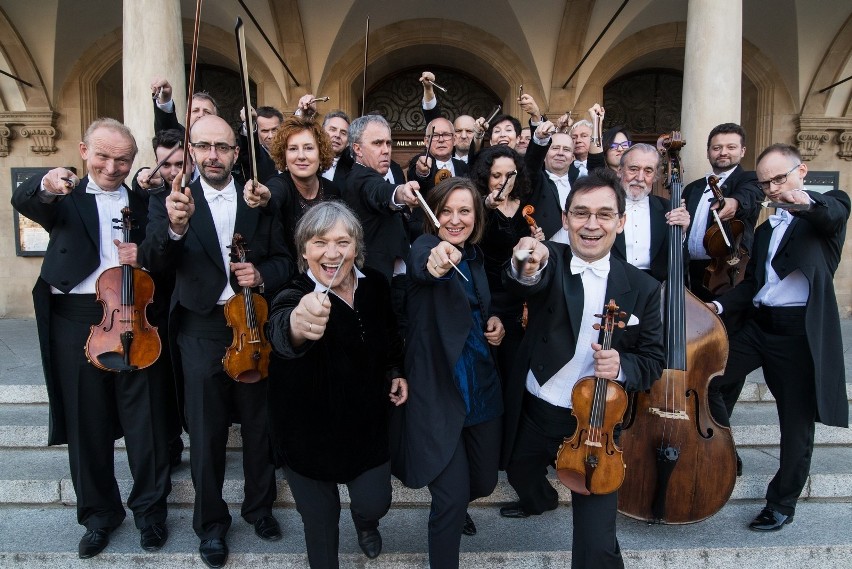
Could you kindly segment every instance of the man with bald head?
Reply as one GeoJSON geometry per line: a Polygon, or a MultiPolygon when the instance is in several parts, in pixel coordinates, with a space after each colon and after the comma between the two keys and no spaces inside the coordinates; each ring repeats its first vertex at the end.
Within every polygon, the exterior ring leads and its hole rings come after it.
{"type": "Polygon", "coordinates": [[[13,191],[12,204],[18,212],[38,223],[50,233],[50,239],[33,295],[45,379],[49,398],[50,427],[48,441],[50,445],[67,444],[71,477],[77,500],[77,521],[87,529],[77,548],[80,559],[96,556],[108,545],[110,533],[121,525],[126,515],[114,474],[114,442],[119,437],[124,436],[133,485],[127,503],[141,532],[140,546],[149,552],[159,549],[166,542],[166,499],[170,491],[167,423],[163,404],[169,386],[155,368],[110,371],[99,369],[87,360],[84,350],[91,329],[104,318],[104,308],[95,298],[98,279],[104,271],[124,263],[138,268],[137,245],[143,238],[148,215],[145,202],[123,184],[138,149],[129,128],[112,119],[98,119],[87,130],[79,149],[88,174],[80,180],[67,168],[54,168],[45,175],[31,178],[13,191]],[[128,242],[122,242],[122,230],[113,228],[124,207],[130,207],[135,223],[128,242]]]}
{"type": "Polygon", "coordinates": [[[178,354],[175,372],[184,388],[186,421],[191,441],[190,462],[195,493],[193,528],[201,541],[199,552],[207,567],[222,567],[227,560],[228,550],[225,539],[232,520],[222,495],[227,440],[232,416],[238,416],[241,426],[245,491],[241,514],[245,521],[254,525],[255,533],[264,540],[276,540],[282,536],[271,509],[277,495],[274,468],[270,463],[265,384],[235,382],[223,371],[222,359],[234,336],[224,317],[224,304],[245,286],[259,293],[278,290],[295,271],[283,240],[283,229],[276,212],[251,208],[242,198],[244,188],[230,175],[238,153],[233,130],[222,118],[206,115],[193,123],[190,133],[191,152],[201,176],[187,188],[181,188],[181,177],[176,177],[167,199],[150,201],[151,220],[142,249],[143,264],[153,270],[173,270],[177,273],[170,317],[174,353],[178,354]],[[230,247],[236,232],[245,238],[246,262],[230,262],[230,247]]]}

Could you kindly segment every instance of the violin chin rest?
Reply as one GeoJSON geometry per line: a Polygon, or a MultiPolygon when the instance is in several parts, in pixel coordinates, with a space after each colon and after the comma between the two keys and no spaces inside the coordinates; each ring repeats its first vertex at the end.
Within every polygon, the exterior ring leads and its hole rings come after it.
{"type": "Polygon", "coordinates": [[[124,360],[124,354],[119,352],[105,352],[98,355],[97,360],[103,367],[116,372],[131,371],[138,369],[137,366],[127,365],[124,360]]]}
{"type": "Polygon", "coordinates": [[[557,476],[561,483],[570,490],[582,495],[590,495],[590,491],[586,488],[585,474],[569,469],[557,469],[557,476]]]}

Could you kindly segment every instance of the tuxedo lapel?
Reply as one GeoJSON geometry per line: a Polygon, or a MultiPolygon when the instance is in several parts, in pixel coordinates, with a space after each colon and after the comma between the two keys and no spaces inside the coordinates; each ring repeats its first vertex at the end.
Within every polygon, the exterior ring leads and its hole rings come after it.
{"type": "MultiPolygon", "coordinates": [[[[613,299],[618,307],[618,311],[626,313],[625,325],[635,310],[638,292],[632,288],[628,279],[624,263],[617,259],[610,257],[610,270],[607,281],[607,286],[605,300],[608,303],[610,299],[613,299]]],[[[613,347],[618,345],[618,340],[623,330],[616,325],[613,332],[612,343],[613,347]]]]}
{"type": "Polygon", "coordinates": [[[94,245],[96,250],[100,250],[100,223],[98,213],[96,195],[85,193],[89,179],[86,175],[72,192],[71,197],[77,209],[86,232],[94,245]]]}
{"type": "Polygon", "coordinates": [[[649,198],[650,214],[650,231],[651,235],[650,252],[650,258],[652,262],[665,241],[666,232],[669,230],[665,220],[665,213],[662,201],[649,198]]]}
{"type": "Polygon", "coordinates": [[[250,207],[239,197],[242,192],[242,188],[237,187],[237,208],[235,220],[235,232],[243,236],[246,244],[251,242],[258,224],[259,213],[259,209],[250,207]]]}
{"type": "Polygon", "coordinates": [[[581,274],[575,275],[571,274],[570,263],[572,255],[570,250],[567,246],[565,249],[565,259],[562,277],[564,281],[563,290],[565,297],[575,342],[579,335],[580,325],[583,317],[584,297],[584,292],[581,274]]]}
{"type": "Polygon", "coordinates": [[[210,208],[200,184],[200,182],[195,181],[190,186],[195,206],[195,211],[189,223],[189,230],[195,233],[205,251],[214,262],[215,266],[222,266],[222,255],[217,233],[210,208]]]}

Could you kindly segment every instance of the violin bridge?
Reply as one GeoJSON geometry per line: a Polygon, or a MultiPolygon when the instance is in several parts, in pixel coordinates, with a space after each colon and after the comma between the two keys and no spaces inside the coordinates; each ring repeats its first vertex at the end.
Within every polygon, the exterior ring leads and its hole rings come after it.
{"type": "Polygon", "coordinates": [[[655,407],[648,408],[648,412],[652,414],[660,417],[666,419],[684,420],[689,421],[689,415],[684,411],[664,411],[660,409],[655,407]]]}
{"type": "Polygon", "coordinates": [[[591,446],[601,448],[602,446],[601,442],[599,441],[595,441],[589,440],[587,439],[584,444],[588,446],[591,446]]]}

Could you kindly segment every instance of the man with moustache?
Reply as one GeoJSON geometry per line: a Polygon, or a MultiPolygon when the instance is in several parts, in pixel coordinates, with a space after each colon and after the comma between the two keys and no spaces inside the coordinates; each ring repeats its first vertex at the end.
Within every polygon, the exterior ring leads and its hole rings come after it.
{"type": "Polygon", "coordinates": [[[770,201],[797,205],[799,209],[779,209],[755,232],[753,253],[742,282],[708,305],[719,313],[742,313],[744,324],[731,338],[729,355],[724,375],[711,380],[709,395],[711,413],[720,424],[728,426],[733,406],[720,396],[720,392],[738,395],[747,374],[761,367],[768,387],[775,399],[779,419],[781,452],[779,466],[766,491],[766,505],[748,526],[751,530],[763,532],[777,531],[793,521],[797,501],[808,479],[813,447],[816,420],[830,426],[847,427],[849,407],[847,401],[844,357],[839,316],[833,281],[845,241],[847,221],[850,214],[850,198],[844,191],[833,190],[823,193],[805,190],[804,180],[808,170],[797,148],[786,144],[772,144],[757,159],[758,185],[770,201]]]}
{"type": "MultiPolygon", "coordinates": [[[[269,152],[271,144],[284,118],[280,111],[270,106],[262,106],[257,109],[251,109],[254,120],[255,130],[254,137],[256,160],[255,170],[258,181],[264,183],[278,172],[274,161],[269,152]]],[[[238,144],[241,150],[238,161],[244,179],[248,179],[250,171],[248,160],[248,144],[245,109],[240,109],[240,117],[242,124],[238,138],[238,144]]]]}
{"type": "Polygon", "coordinates": [[[711,173],[687,185],[682,192],[686,206],[694,222],[688,230],[687,242],[689,255],[689,289],[704,301],[714,300],[715,296],[703,286],[704,271],[711,261],[702,242],[706,232],[715,222],[714,211],[722,222],[734,219],[742,221],[744,226],[742,244],[750,253],[757,220],[763,195],[756,183],[755,172],[744,170],[740,164],[746,153],[745,132],[741,126],[733,123],[723,123],[711,130],[707,142],[707,156],[712,169],[711,173]],[[720,208],[713,195],[708,182],[710,174],[719,178],[718,186],[724,197],[725,207],[720,208]]]}
{"type": "Polygon", "coordinates": [[[474,156],[473,142],[476,134],[476,126],[475,119],[469,115],[461,115],[455,119],[453,124],[454,128],[454,137],[453,141],[454,147],[454,151],[453,158],[463,161],[469,166],[472,164],[474,156]]]}
{"type": "Polygon", "coordinates": [[[385,119],[379,115],[364,115],[351,123],[349,133],[355,161],[343,192],[344,199],[358,215],[364,227],[366,252],[365,265],[382,273],[391,285],[392,302],[403,338],[407,320],[405,312],[406,277],[405,259],[410,247],[404,212],[420,205],[414,192],[420,189],[419,183],[413,180],[403,184],[395,184],[387,181],[385,177],[390,167],[392,142],[390,127],[385,119]]]}
{"type": "Polygon", "coordinates": [[[78,546],[78,556],[84,560],[98,555],[109,543],[110,534],[121,525],[126,515],[114,474],[114,440],[124,436],[133,485],[127,501],[140,532],[140,546],[147,551],[158,551],[167,541],[167,497],[170,491],[167,406],[162,405],[172,385],[153,367],[115,372],[100,369],[88,361],[84,349],[91,331],[104,317],[104,307],[96,299],[97,281],[104,271],[122,264],[141,267],[137,244],[143,240],[148,211],[144,200],[123,185],[138,149],[129,128],[113,119],[98,119],[89,126],[78,149],[86,164],[87,176],[80,180],[67,168],[54,168],[44,176],[32,177],[14,190],[11,203],[16,210],[48,230],[50,238],[33,295],[44,372],[50,406],[48,445],[67,444],[71,478],[76,494],[77,521],[87,529],[78,546]],[[122,242],[122,230],[114,227],[124,208],[129,207],[136,222],[128,242],[122,242]]]}
{"type": "MultiPolygon", "coordinates": [[[[547,479],[547,470],[564,438],[572,436],[578,425],[572,413],[572,388],[581,377],[594,376],[618,381],[629,391],[647,390],[661,374],[664,363],[659,287],[653,279],[610,253],[615,237],[624,227],[625,194],[617,177],[610,170],[600,169],[576,181],[565,203],[564,224],[571,246],[524,237],[519,241],[504,275],[505,288],[525,298],[529,309],[529,326],[519,351],[517,364],[506,385],[502,463],[520,502],[500,508],[501,517],[524,518],[557,508],[558,494],[547,479]],[[620,310],[630,315],[624,329],[614,329],[611,348],[604,350],[593,326],[609,298],[614,300],[620,310]],[[530,253],[521,267],[518,263],[518,252],[530,253]]],[[[582,495],[572,491],[573,532],[572,568],[624,568],[616,533],[617,492],[604,495],[582,495]]]]}
{"type": "Polygon", "coordinates": [[[179,364],[175,370],[183,382],[186,403],[185,412],[191,443],[190,463],[195,494],[193,528],[201,541],[199,551],[202,560],[208,567],[223,567],[229,554],[225,538],[232,520],[222,495],[225,473],[226,446],[232,412],[240,418],[243,449],[244,497],[241,514],[261,539],[276,540],[282,536],[271,509],[277,494],[274,468],[270,462],[265,383],[235,383],[223,370],[222,359],[234,333],[225,321],[224,304],[245,286],[260,292],[280,288],[295,271],[283,241],[283,229],[276,213],[252,209],[240,196],[242,192],[231,175],[238,151],[233,130],[220,117],[208,116],[200,118],[191,126],[190,146],[201,173],[200,179],[181,191],[181,178],[177,176],[165,201],[151,201],[151,220],[142,249],[143,264],[153,270],[175,270],[176,279],[170,316],[171,336],[179,364]],[[235,232],[245,238],[246,262],[230,262],[230,247],[235,232]]]}

